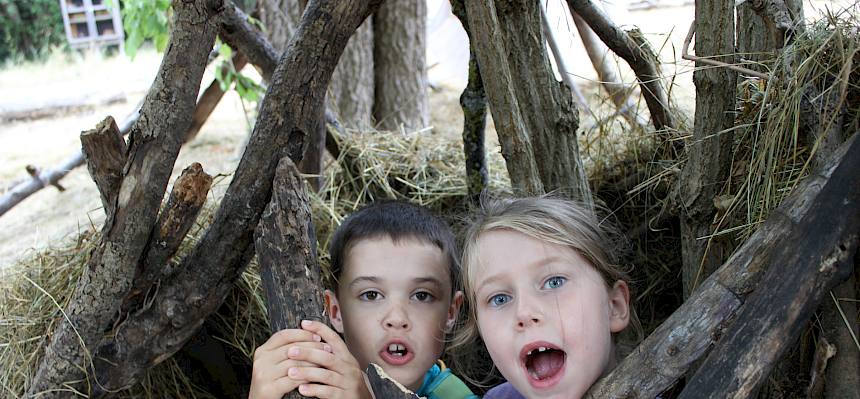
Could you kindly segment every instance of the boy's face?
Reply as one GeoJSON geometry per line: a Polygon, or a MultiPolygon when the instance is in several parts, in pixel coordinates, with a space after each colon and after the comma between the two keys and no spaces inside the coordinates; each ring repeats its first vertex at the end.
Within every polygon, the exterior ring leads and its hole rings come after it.
{"type": "Polygon", "coordinates": [[[396,243],[386,236],[359,241],[347,252],[336,295],[326,290],[327,308],[334,328],[344,335],[345,342],[361,367],[366,368],[370,362],[378,364],[394,379],[414,391],[420,387],[424,375],[442,353],[445,333],[453,326],[463,297],[460,291],[451,299],[452,288],[447,258],[441,249],[432,244],[413,239],[405,239],[396,243]]]}
{"type": "Polygon", "coordinates": [[[618,282],[608,289],[599,273],[577,252],[563,246],[546,243],[514,231],[498,230],[483,233],[478,240],[479,261],[473,268],[472,283],[475,288],[476,310],[479,329],[494,363],[517,390],[529,398],[580,398],[608,368],[612,353],[612,333],[623,330],[627,326],[629,293],[625,282],[618,282]]]}

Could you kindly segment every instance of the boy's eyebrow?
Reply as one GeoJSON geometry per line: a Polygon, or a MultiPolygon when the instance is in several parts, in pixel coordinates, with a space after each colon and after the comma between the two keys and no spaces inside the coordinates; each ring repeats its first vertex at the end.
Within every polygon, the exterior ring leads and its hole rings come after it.
{"type": "Polygon", "coordinates": [[[421,284],[426,283],[434,285],[438,288],[442,287],[443,286],[442,281],[434,277],[418,277],[413,279],[414,284],[421,284]]]}
{"type": "Polygon", "coordinates": [[[356,285],[362,282],[379,283],[380,279],[378,277],[370,276],[359,276],[354,279],[349,283],[348,288],[352,288],[356,285]]]}

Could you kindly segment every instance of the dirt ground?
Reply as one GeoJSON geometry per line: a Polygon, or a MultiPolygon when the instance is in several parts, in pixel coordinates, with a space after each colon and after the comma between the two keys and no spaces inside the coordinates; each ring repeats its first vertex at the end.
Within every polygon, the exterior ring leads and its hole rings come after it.
{"type": "MultiPolygon", "coordinates": [[[[45,63],[8,66],[0,70],[0,108],[38,104],[51,99],[89,96],[123,95],[126,100],[111,105],[29,121],[0,122],[0,196],[15,182],[25,177],[24,169],[28,164],[48,169],[60,163],[79,147],[78,135],[109,114],[121,122],[145,94],[159,66],[161,56],[150,49],[142,49],[133,61],[124,56],[104,56],[98,53],[55,54],[45,63]]],[[[103,219],[98,193],[85,168],[77,168],[60,181],[66,189],[63,193],[53,188],[43,189],[0,217],[0,275],[18,260],[91,226],[101,226],[103,219]]],[[[465,83],[465,67],[469,52],[464,34],[454,16],[446,16],[444,5],[429,8],[431,21],[428,48],[429,76],[435,89],[431,94],[432,125],[437,133],[459,137],[463,117],[456,101],[465,83]]],[[[243,104],[233,91],[225,96],[196,139],[182,149],[174,170],[175,175],[192,162],[200,162],[210,175],[229,175],[239,160],[238,149],[250,129],[246,113],[253,105],[243,104]]],[[[673,99],[690,117],[693,108],[692,63],[680,60],[681,44],[693,17],[692,5],[685,5],[630,12],[623,23],[636,23],[664,59],[664,73],[674,82],[673,99]]],[[[576,81],[589,98],[594,98],[598,89],[593,70],[584,51],[575,40],[567,39],[561,46],[568,53],[567,64],[576,81]]],[[[817,14],[817,9],[850,4],[845,0],[832,2],[815,0],[807,3],[807,17],[817,14]]],[[[226,179],[220,179],[211,195],[218,196],[226,187],[226,179]]],[[[204,85],[210,83],[213,75],[209,71],[203,81],[204,85]]],[[[562,25],[566,22],[557,18],[556,25],[562,25]]],[[[498,146],[492,146],[489,151],[498,151],[498,146]]]]}

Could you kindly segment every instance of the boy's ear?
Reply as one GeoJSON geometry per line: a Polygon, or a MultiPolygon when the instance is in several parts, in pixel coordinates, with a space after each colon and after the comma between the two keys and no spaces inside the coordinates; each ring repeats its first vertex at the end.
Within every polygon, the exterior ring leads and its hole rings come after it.
{"type": "Polygon", "coordinates": [[[625,281],[617,280],[609,291],[610,331],[614,334],[625,329],[629,323],[630,315],[630,309],[629,305],[630,295],[629,287],[625,281]]]}
{"type": "Polygon", "coordinates": [[[343,333],[343,323],[341,311],[337,297],[335,293],[330,290],[325,290],[324,295],[325,304],[326,310],[329,316],[331,324],[338,333],[343,333]]]}
{"type": "Polygon", "coordinates": [[[456,322],[461,307],[464,301],[464,293],[459,290],[455,292],[448,310],[446,322],[446,332],[450,332],[453,328],[456,322]]]}

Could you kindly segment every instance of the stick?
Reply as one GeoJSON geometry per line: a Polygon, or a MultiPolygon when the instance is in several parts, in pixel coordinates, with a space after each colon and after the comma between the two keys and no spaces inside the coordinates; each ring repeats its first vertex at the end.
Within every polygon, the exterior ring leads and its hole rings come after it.
{"type": "Polygon", "coordinates": [[[82,132],[80,138],[82,145],[82,151],[87,163],[88,170],[99,191],[104,210],[107,215],[111,215],[115,212],[116,201],[122,179],[122,172],[126,159],[127,146],[123,136],[112,117],[108,116],[93,129],[82,132]]]}
{"type": "Polygon", "coordinates": [[[724,67],[737,72],[766,80],[770,80],[771,76],[768,74],[741,67],[731,64],[707,58],[699,57],[692,55],[688,53],[689,46],[695,33],[696,22],[694,20],[691,25],[682,47],[682,59],[693,61],[712,66],[724,67]]]}

